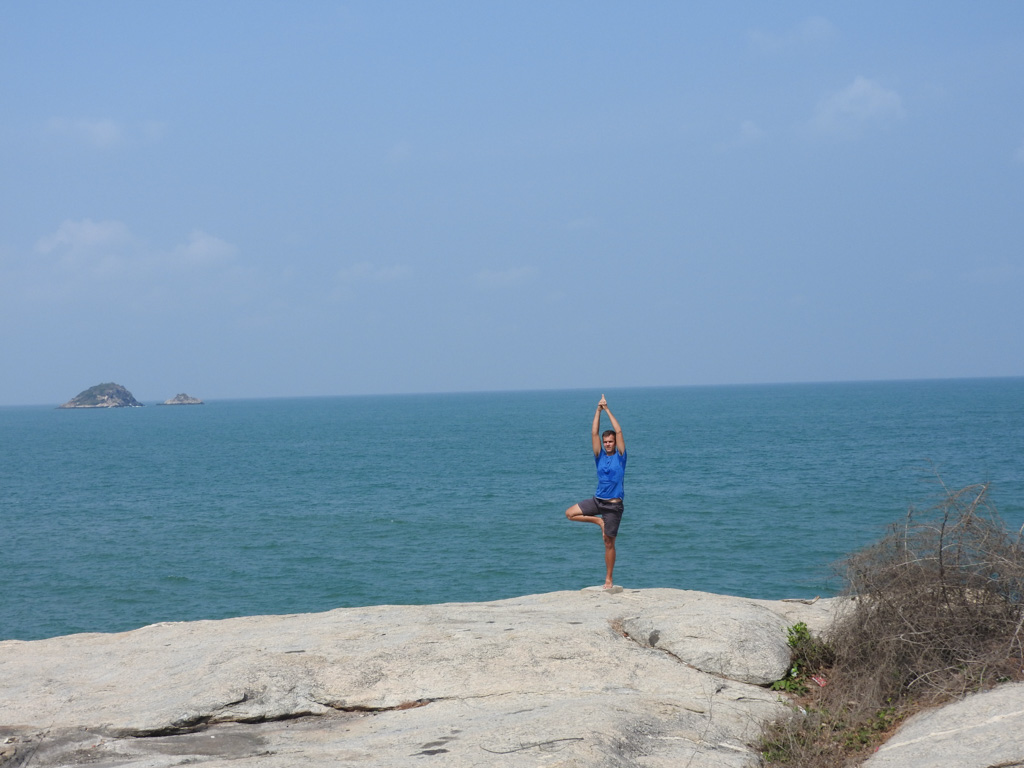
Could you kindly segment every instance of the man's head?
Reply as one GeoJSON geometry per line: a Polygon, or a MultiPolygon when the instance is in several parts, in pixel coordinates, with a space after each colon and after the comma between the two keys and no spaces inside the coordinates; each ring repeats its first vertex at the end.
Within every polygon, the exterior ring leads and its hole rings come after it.
{"type": "Polygon", "coordinates": [[[606,453],[610,454],[616,450],[616,434],[614,430],[606,430],[602,435],[602,444],[606,453]]]}

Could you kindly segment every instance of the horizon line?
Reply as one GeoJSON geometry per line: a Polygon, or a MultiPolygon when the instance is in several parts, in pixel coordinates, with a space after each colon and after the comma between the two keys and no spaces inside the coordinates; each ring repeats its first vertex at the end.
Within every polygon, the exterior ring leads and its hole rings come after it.
{"type": "MultiPolygon", "coordinates": [[[[744,387],[864,384],[1003,380],[1024,379],[1024,374],[1013,375],[945,377],[918,377],[883,379],[872,378],[860,379],[824,379],[785,381],[729,382],[690,384],[627,385],[604,387],[605,392],[616,391],[665,389],[736,388],[744,387]]],[[[576,386],[557,388],[482,389],[387,392],[361,392],[341,394],[271,395],[244,395],[206,398],[199,397],[204,403],[240,401],[273,400],[432,396],[490,394],[515,394],[598,391],[600,387],[583,387],[576,386]]],[[[37,402],[33,403],[10,403],[0,404],[0,408],[60,407],[61,403],[37,402]]],[[[135,398],[143,404],[163,404],[166,400],[141,398],[135,398]]]]}

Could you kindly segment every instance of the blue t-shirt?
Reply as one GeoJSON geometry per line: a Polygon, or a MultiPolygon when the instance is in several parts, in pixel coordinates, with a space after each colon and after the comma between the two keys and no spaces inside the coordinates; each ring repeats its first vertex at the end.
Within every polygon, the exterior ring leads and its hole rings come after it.
{"type": "Polygon", "coordinates": [[[617,450],[609,455],[602,450],[595,457],[598,479],[598,483],[595,497],[603,499],[624,499],[624,490],[623,485],[627,454],[619,454],[617,450]]]}

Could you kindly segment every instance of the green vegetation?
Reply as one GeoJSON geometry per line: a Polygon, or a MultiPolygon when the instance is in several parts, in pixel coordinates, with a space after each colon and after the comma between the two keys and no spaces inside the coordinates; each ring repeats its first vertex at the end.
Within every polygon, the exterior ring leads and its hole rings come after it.
{"type": "Polygon", "coordinates": [[[60,408],[118,407],[136,407],[141,405],[125,387],[115,383],[109,382],[96,385],[82,392],[70,401],[60,408]]]}
{"type": "Polygon", "coordinates": [[[1009,681],[1024,679],[1024,549],[1020,534],[1009,533],[988,501],[986,483],[952,491],[945,489],[941,503],[922,512],[911,509],[905,521],[892,527],[879,542],[847,558],[842,564],[850,605],[819,640],[812,637],[800,623],[788,629],[793,661],[790,673],[772,688],[797,695],[793,714],[766,727],[759,746],[766,765],[808,768],[846,768],[861,763],[910,713],[1009,681]],[[816,675],[825,685],[807,684],[816,675]]]}
{"type": "Polygon", "coordinates": [[[74,400],[77,404],[86,405],[95,405],[103,402],[110,396],[116,393],[123,388],[114,383],[103,383],[94,386],[80,393],[74,400]]]}
{"type": "Polygon", "coordinates": [[[790,670],[784,678],[772,684],[771,690],[779,690],[798,695],[808,694],[810,676],[827,665],[832,657],[832,653],[828,644],[818,638],[812,636],[805,623],[799,622],[787,630],[789,647],[792,649],[790,670]]]}

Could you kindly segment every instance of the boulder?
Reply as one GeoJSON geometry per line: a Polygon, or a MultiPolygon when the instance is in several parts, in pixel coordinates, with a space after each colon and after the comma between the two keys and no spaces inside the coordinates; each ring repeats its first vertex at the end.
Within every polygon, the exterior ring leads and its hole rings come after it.
{"type": "Polygon", "coordinates": [[[315,614],[159,624],[120,634],[82,634],[36,641],[0,642],[0,754],[14,765],[166,766],[188,763],[209,768],[311,766],[487,766],[672,767],[755,766],[759,757],[751,746],[762,722],[785,711],[785,697],[750,681],[768,677],[787,648],[785,628],[799,620],[813,626],[829,613],[836,601],[819,601],[813,605],[753,600],[668,589],[626,590],[620,593],[561,592],[486,603],[350,608],[315,614]]]}
{"type": "Polygon", "coordinates": [[[922,712],[907,720],[887,742],[864,764],[865,768],[992,768],[1024,765],[1024,683],[1003,685],[986,692],[975,694],[943,707],[922,712]]]}
{"type": "Polygon", "coordinates": [[[790,666],[791,654],[787,642],[787,627],[793,623],[768,607],[737,600],[722,600],[719,596],[689,591],[666,603],[661,610],[649,611],[623,620],[622,626],[627,635],[642,645],[663,650],[701,671],[717,676],[755,685],[769,685],[785,676],[790,666]],[[692,616],[701,616],[701,622],[694,622],[692,616]]]}

